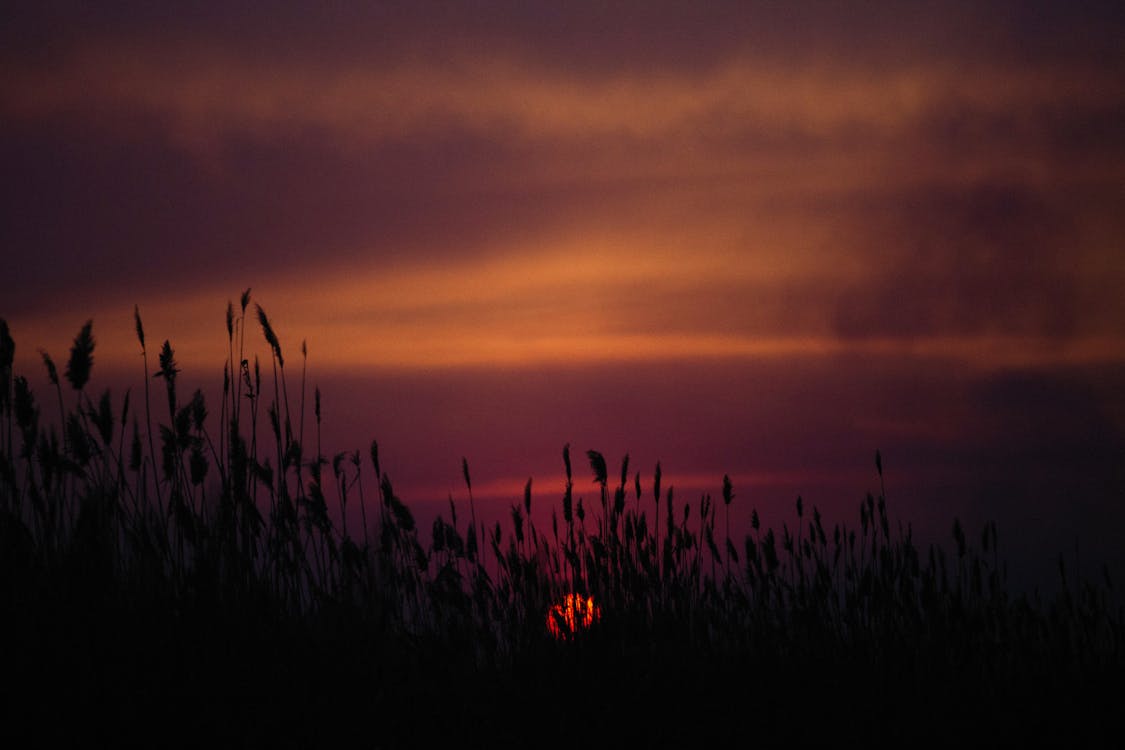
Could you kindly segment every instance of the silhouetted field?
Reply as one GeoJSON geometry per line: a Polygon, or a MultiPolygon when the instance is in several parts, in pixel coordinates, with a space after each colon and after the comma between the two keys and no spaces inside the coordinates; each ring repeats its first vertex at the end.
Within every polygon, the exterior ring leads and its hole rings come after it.
{"type": "Polygon", "coordinates": [[[880,492],[862,499],[856,524],[825,527],[819,513],[799,500],[781,530],[761,528],[754,512],[751,533],[735,539],[727,519],[738,488],[717,477],[716,495],[680,499],[656,471],[643,477],[624,459],[617,473],[592,449],[575,457],[563,448],[567,486],[512,499],[510,523],[485,527],[477,520],[469,464],[463,462],[466,495],[423,531],[394,489],[374,441],[367,450],[325,454],[320,443],[320,393],[307,405],[303,358],[296,374],[261,307],[255,317],[271,352],[268,362],[244,359],[249,290],[227,313],[229,352],[217,414],[210,414],[202,393],[179,394],[174,349],[166,341],[151,364],[139,311],[135,321],[144,379],[119,402],[87,392],[95,343],[89,323],[79,332],[63,371],[44,353],[47,391],[36,397],[27,378],[12,372],[14,343],[0,320],[0,613],[6,634],[2,697],[12,729],[37,737],[106,743],[167,738],[243,744],[409,746],[452,740],[471,745],[606,743],[623,732],[630,742],[694,743],[718,738],[748,744],[817,740],[1009,742],[1023,738],[1102,742],[1121,731],[1123,616],[1107,570],[1098,581],[1075,580],[1059,560],[1060,592],[1048,598],[1009,591],[994,523],[971,533],[953,519],[950,546],[921,548],[887,509],[879,454],[872,477],[880,492]],[[575,629],[553,606],[574,591],[595,602],[599,617],[575,629]],[[601,491],[593,498],[575,497],[571,478],[588,469],[601,491]],[[541,529],[531,521],[531,503],[551,504],[551,525],[541,529]],[[347,527],[356,503],[363,528],[347,527]]]}

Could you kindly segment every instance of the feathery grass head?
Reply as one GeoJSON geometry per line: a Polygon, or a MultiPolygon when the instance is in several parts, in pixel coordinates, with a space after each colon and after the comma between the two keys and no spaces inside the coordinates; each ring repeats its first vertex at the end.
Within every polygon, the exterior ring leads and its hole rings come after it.
{"type": "Polygon", "coordinates": [[[518,505],[511,505],[511,514],[515,536],[517,543],[522,543],[524,538],[523,527],[523,516],[518,505]]]}
{"type": "Polygon", "coordinates": [[[97,409],[90,409],[89,416],[100,436],[104,445],[109,445],[112,440],[114,423],[112,412],[110,391],[106,390],[100,398],[97,409]]]}
{"type": "Polygon", "coordinates": [[[174,382],[176,376],[180,371],[174,358],[174,350],[171,346],[169,340],[165,340],[159,355],[159,368],[153,377],[162,377],[170,384],[174,382]]]}
{"type": "Polygon", "coordinates": [[[134,318],[136,333],[143,351],[145,348],[145,338],[143,326],[140,314],[139,313],[139,306],[135,304],[134,309],[134,318]]]}
{"type": "Polygon", "coordinates": [[[462,460],[462,467],[463,475],[467,488],[471,493],[471,480],[469,471],[469,467],[467,462],[467,458],[463,457],[462,460]]]}
{"type": "Polygon", "coordinates": [[[38,411],[35,406],[34,395],[28,384],[27,380],[22,376],[15,376],[14,381],[14,401],[17,424],[23,430],[29,430],[36,423],[38,416],[38,411]]]}
{"type": "Polygon", "coordinates": [[[175,380],[179,370],[174,358],[174,353],[169,340],[165,340],[159,355],[159,369],[152,376],[165,379],[170,416],[175,413],[176,403],[175,380]]]}
{"type": "Polygon", "coordinates": [[[204,396],[201,390],[197,389],[194,393],[191,401],[189,405],[192,423],[196,431],[202,432],[207,413],[204,396]]]}
{"type": "Polygon", "coordinates": [[[258,319],[263,331],[264,336],[277,359],[280,366],[284,367],[284,362],[278,338],[271,325],[266,314],[261,305],[256,305],[258,319]]]}
{"type": "Polygon", "coordinates": [[[228,305],[226,311],[226,328],[228,332],[228,341],[233,340],[233,331],[234,313],[233,302],[228,301],[228,305]]]}
{"type": "Polygon", "coordinates": [[[47,371],[49,381],[52,385],[57,387],[59,385],[59,381],[57,367],[48,353],[44,350],[40,349],[39,351],[47,371]]]}
{"type": "Polygon", "coordinates": [[[734,496],[732,490],[732,484],[728,474],[723,476],[723,487],[722,492],[724,503],[725,505],[729,506],[734,496]]]}
{"type": "Polygon", "coordinates": [[[201,444],[197,442],[191,446],[189,461],[189,472],[190,480],[193,486],[198,486],[202,484],[205,479],[209,469],[209,464],[203,452],[203,448],[201,444]]]}
{"type": "Polygon", "coordinates": [[[594,475],[594,479],[596,483],[601,484],[604,488],[607,483],[607,466],[604,457],[598,452],[592,449],[587,451],[587,455],[594,475]]]}
{"type": "Polygon", "coordinates": [[[524,489],[524,504],[525,512],[530,519],[531,496],[532,482],[532,478],[529,477],[524,489]]]}
{"type": "Polygon", "coordinates": [[[7,322],[0,317],[0,406],[5,406],[10,403],[10,396],[12,372],[12,368],[14,360],[15,343],[11,336],[7,322]]]}
{"type": "Polygon", "coordinates": [[[377,479],[381,479],[382,476],[379,459],[379,452],[378,445],[376,440],[372,440],[370,448],[370,457],[377,479]]]}
{"type": "Polygon", "coordinates": [[[240,300],[241,309],[243,314],[244,315],[249,303],[250,299],[251,288],[246,288],[241,295],[240,300]]]}
{"type": "Polygon", "coordinates": [[[11,368],[13,364],[14,358],[15,345],[8,324],[5,319],[0,318],[0,370],[11,368]]]}
{"type": "Polygon", "coordinates": [[[382,485],[384,496],[384,502],[389,508],[396,524],[403,531],[408,533],[415,531],[415,521],[412,513],[406,505],[395,495],[388,475],[383,475],[382,485]]]}
{"type": "Polygon", "coordinates": [[[92,332],[92,320],[88,320],[74,340],[66,370],[66,377],[75,390],[82,390],[88,381],[92,367],[95,342],[92,332]]]}
{"type": "Polygon", "coordinates": [[[572,475],[570,455],[570,446],[568,442],[563,449],[563,458],[566,472],[567,482],[570,483],[572,479],[572,475]]]}

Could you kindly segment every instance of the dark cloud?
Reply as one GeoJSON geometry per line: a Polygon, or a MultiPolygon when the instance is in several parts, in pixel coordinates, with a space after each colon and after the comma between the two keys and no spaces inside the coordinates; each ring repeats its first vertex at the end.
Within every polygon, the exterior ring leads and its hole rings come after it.
{"type": "Polygon", "coordinates": [[[518,141],[486,138],[456,130],[390,140],[363,150],[342,149],[331,133],[309,129],[266,139],[235,135],[223,138],[215,153],[202,156],[171,142],[161,124],[150,116],[117,117],[105,122],[63,117],[44,122],[10,123],[0,129],[0,161],[6,174],[0,240],[15,261],[8,275],[7,313],[49,309],[81,287],[95,287],[108,296],[142,287],[151,292],[213,281],[217,272],[239,285],[303,267],[324,271],[360,264],[430,263],[482,253],[560,227],[610,218],[630,203],[634,184],[531,184],[511,177],[550,168],[557,155],[527,151],[518,141]]]}
{"type": "Polygon", "coordinates": [[[29,3],[10,9],[0,38],[9,54],[47,59],[93,38],[148,40],[160,46],[188,43],[237,50],[246,59],[304,58],[310,62],[347,59],[384,60],[408,56],[439,60],[461,53],[529,55],[548,66],[598,77],[615,70],[661,67],[681,70],[712,65],[734,54],[750,54],[762,60],[790,64],[815,57],[879,66],[913,57],[957,61],[1003,58],[1015,62],[1078,58],[1104,65],[1123,60],[1119,34],[1125,22],[1119,2],[978,2],[963,0],[925,4],[876,1],[843,4],[825,1],[785,3],[732,1],[695,4],[664,0],[656,1],[547,3],[507,1],[501,2],[320,3],[274,2],[266,12],[258,3],[194,3],[175,9],[147,2],[91,3],[69,1],[29,3]]]}
{"type": "Polygon", "coordinates": [[[918,153],[931,153],[934,158],[953,163],[988,160],[997,162],[1027,160],[1029,156],[1038,164],[1058,174],[1083,174],[1086,179],[1092,178],[1109,163],[1121,163],[1125,158],[1125,77],[1111,83],[1106,81],[1099,97],[1081,90],[1086,81],[1078,74],[1064,85],[1055,83],[1056,92],[1005,108],[990,107],[982,102],[971,104],[957,98],[955,93],[938,100],[918,120],[913,133],[918,153]]]}
{"type": "Polygon", "coordinates": [[[864,282],[840,292],[835,318],[835,330],[844,337],[916,337],[986,334],[1067,337],[1074,331],[1077,299],[1073,275],[1072,221],[1041,193],[1021,185],[987,184],[963,191],[941,187],[893,197],[862,213],[858,221],[866,224],[853,241],[867,246],[858,250],[871,263],[864,282]]]}

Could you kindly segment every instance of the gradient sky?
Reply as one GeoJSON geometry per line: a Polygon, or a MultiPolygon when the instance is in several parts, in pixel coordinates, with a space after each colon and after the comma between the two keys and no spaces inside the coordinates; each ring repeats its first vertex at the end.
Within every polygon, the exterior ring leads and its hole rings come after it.
{"type": "MultiPolygon", "coordinates": [[[[62,358],[82,322],[92,317],[98,342],[94,387],[121,386],[138,365],[131,310],[139,304],[150,339],[171,339],[187,380],[214,389],[221,381],[226,303],[248,286],[271,318],[291,363],[307,339],[310,381],[322,387],[330,450],[362,448],[376,437],[400,495],[423,505],[463,495],[459,459],[468,457],[481,498],[502,514],[533,475],[538,514],[562,495],[561,445],[602,450],[613,466],[628,451],[647,486],[657,459],[685,501],[720,489],[723,472],[734,479],[738,512],[790,523],[795,495],[850,523],[865,492],[877,488],[872,455],[883,450],[893,514],[945,537],[955,513],[973,528],[993,517],[1012,556],[1049,566],[1075,543],[1125,569],[1125,16],[1119,3],[525,3],[373,3],[363,10],[292,3],[202,3],[174,12],[156,3],[28,3],[8,10],[0,35],[0,243],[5,257],[0,310],[17,340],[17,369],[45,388],[38,348],[62,358]]],[[[265,354],[256,325],[249,339],[265,354]]]]}

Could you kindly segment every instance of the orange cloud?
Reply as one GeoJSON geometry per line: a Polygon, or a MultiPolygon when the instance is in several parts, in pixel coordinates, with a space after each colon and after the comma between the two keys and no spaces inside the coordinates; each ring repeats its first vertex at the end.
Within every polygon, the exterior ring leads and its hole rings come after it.
{"type": "MultiPolygon", "coordinates": [[[[515,367],[554,364],[569,366],[644,361],[822,357],[849,352],[945,359],[985,368],[1067,362],[1078,363],[1125,360],[1125,342],[1112,335],[1082,335],[1065,340],[992,330],[953,336],[940,331],[910,338],[840,336],[833,330],[830,308],[818,307],[798,325],[786,320],[787,308],[781,301],[756,312],[753,298],[736,313],[747,317],[744,327],[729,327],[730,308],[704,306],[695,294],[680,298],[689,289],[760,284],[763,290],[794,277],[808,279],[816,274],[799,261],[787,268],[766,256],[759,267],[751,261],[734,267],[723,253],[663,256],[638,247],[580,249],[568,246],[531,255],[515,253],[433,267],[358,268],[349,272],[272,278],[258,299],[272,320],[290,364],[297,360],[300,342],[307,341],[312,364],[321,371],[381,368],[515,367]],[[682,318],[690,323],[684,328],[668,323],[682,318]]],[[[223,299],[236,298],[238,292],[212,287],[173,296],[138,299],[151,347],[169,337],[182,363],[217,373],[227,355],[223,299]]],[[[93,310],[99,357],[116,364],[135,361],[140,350],[133,334],[131,305],[123,304],[93,310]]],[[[63,357],[70,339],[59,335],[83,322],[56,315],[10,321],[24,356],[39,345],[63,357]]],[[[248,351],[269,358],[251,306],[246,323],[248,351]]]]}
{"type": "MultiPolygon", "coordinates": [[[[925,246],[951,219],[939,200],[999,176],[1028,194],[1120,179],[1125,165],[1113,155],[1072,168],[1049,147],[1051,119],[1042,112],[1091,111],[1125,98],[1125,85],[1112,72],[1050,63],[1021,67],[978,63],[968,69],[926,60],[902,67],[840,66],[816,60],[786,68],[740,52],[715,65],[688,69],[619,70],[601,78],[567,73],[509,54],[432,63],[406,58],[387,63],[250,60],[212,47],[89,44],[53,67],[12,66],[0,90],[0,108],[8,118],[32,121],[84,111],[127,131],[133,119],[155,118],[173,141],[214,161],[218,184],[239,181],[214,154],[229,136],[279,145],[269,156],[281,160],[292,132],[324,131],[336,148],[359,157],[388,143],[425,139],[447,131],[468,132],[506,147],[504,164],[477,162],[451,175],[420,176],[417,203],[427,207],[444,192],[488,209],[473,245],[453,233],[389,255],[365,225],[346,239],[353,247],[317,266],[279,267],[248,281],[267,290],[263,301],[289,347],[306,338],[325,366],[439,367],[704,358],[821,355],[856,350],[935,356],[989,364],[1120,359],[1125,343],[1104,321],[1120,310],[1113,293],[1124,284],[1116,258],[1120,220],[1072,204],[1056,210],[1068,252],[1044,245],[1040,267],[1005,295],[1018,262],[995,252],[1026,253],[1025,233],[1007,231],[1035,210],[1002,222],[962,220],[968,228],[941,236],[944,246],[925,246]],[[564,195],[607,196],[582,205],[555,224],[505,212],[505,200],[551,184],[564,195]],[[1039,331],[1060,298],[1069,302],[1065,341],[1039,331]],[[1066,289],[1031,312],[1041,286],[1066,269],[1066,289]],[[992,325],[969,325],[993,298],[1006,301],[992,325]],[[926,210],[902,209],[902,188],[926,210]],[[995,248],[996,232],[1016,239],[995,248]],[[966,286],[964,267],[979,276],[966,286]]],[[[136,355],[129,335],[132,302],[189,357],[208,362],[223,361],[222,300],[238,292],[210,281],[168,298],[149,296],[93,311],[107,357],[136,355]]],[[[66,351],[59,334],[82,323],[48,316],[11,322],[39,345],[66,351]]],[[[376,157],[351,187],[372,184],[387,192],[410,175],[411,161],[383,185],[376,157]]],[[[279,201],[252,218],[268,231],[285,204],[279,201]]]]}
{"type": "Polygon", "coordinates": [[[330,130],[345,144],[361,149],[374,142],[452,128],[501,133],[532,141],[615,137],[669,141],[739,137],[747,129],[831,139],[858,128],[868,137],[891,140],[939,111],[952,108],[979,113],[1032,113],[1044,107],[1088,107],[1123,97],[1121,78],[1105,70],[1051,66],[1023,68],[995,65],[966,70],[938,62],[879,70],[813,61],[802,67],[784,67],[741,54],[713,67],[687,72],[665,69],[611,73],[602,78],[572,76],[514,57],[472,58],[465,56],[439,63],[405,60],[389,63],[320,63],[299,58],[258,63],[207,47],[166,46],[158,49],[140,42],[88,44],[54,67],[13,67],[3,87],[3,108],[9,116],[40,117],[55,111],[89,107],[165,117],[171,131],[186,144],[205,144],[230,133],[248,132],[260,136],[309,127],[330,130]]]}

